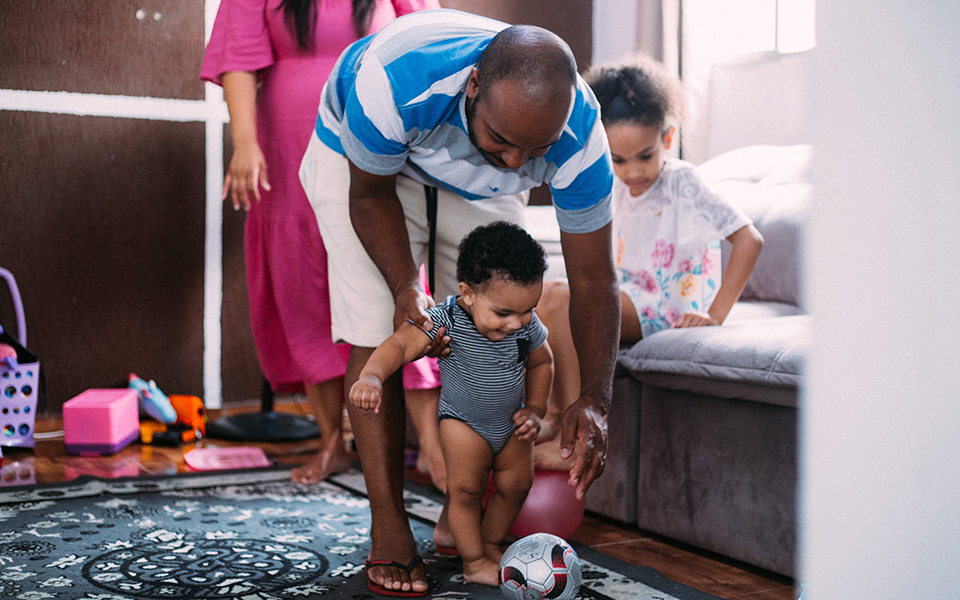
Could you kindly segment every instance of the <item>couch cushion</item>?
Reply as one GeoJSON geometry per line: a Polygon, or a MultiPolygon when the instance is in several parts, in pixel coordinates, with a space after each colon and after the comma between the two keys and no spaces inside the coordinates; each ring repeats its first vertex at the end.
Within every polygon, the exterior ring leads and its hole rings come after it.
{"type": "MultiPolygon", "coordinates": [[[[764,247],[741,297],[746,300],[773,301],[801,306],[801,273],[802,235],[812,189],[809,172],[813,148],[808,145],[784,146],[757,145],[745,147],[716,156],[697,167],[700,173],[711,188],[747,214],[764,237],[764,247]]],[[[725,266],[730,244],[723,242],[725,266]]]]}
{"type": "Polygon", "coordinates": [[[724,398],[735,398],[796,407],[797,389],[801,380],[803,358],[809,346],[811,323],[811,315],[791,316],[751,319],[727,323],[722,326],[674,329],[659,332],[619,352],[618,365],[644,384],[724,398]]]}

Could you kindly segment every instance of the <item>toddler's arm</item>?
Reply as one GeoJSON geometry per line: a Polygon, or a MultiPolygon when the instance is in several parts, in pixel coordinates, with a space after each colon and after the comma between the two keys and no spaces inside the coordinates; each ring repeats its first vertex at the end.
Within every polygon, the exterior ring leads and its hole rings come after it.
{"type": "Polygon", "coordinates": [[[516,428],[515,433],[523,440],[534,441],[539,433],[542,419],[545,415],[553,378],[553,361],[552,352],[546,339],[541,346],[529,353],[526,364],[525,385],[525,405],[514,413],[513,418],[516,428]]]}
{"type": "Polygon", "coordinates": [[[380,345],[372,354],[363,368],[357,380],[350,389],[348,398],[353,405],[365,411],[372,410],[378,414],[382,398],[382,382],[402,366],[420,357],[431,340],[420,328],[410,324],[405,324],[380,345]]]}
{"type": "Polygon", "coordinates": [[[726,238],[732,245],[730,257],[717,294],[706,315],[699,313],[685,313],[673,324],[674,328],[690,327],[722,324],[736,301],[738,300],[749,278],[763,245],[763,237],[751,223],[739,229],[726,238]]]}

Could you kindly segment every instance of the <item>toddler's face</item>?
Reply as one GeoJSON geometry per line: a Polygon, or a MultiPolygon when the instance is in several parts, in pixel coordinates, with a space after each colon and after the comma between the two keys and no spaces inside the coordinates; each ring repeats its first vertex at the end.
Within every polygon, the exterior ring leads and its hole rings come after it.
{"type": "Polygon", "coordinates": [[[629,187],[630,195],[635,197],[640,195],[651,187],[656,180],[664,162],[663,151],[669,148],[669,137],[665,142],[665,135],[657,128],[644,126],[629,122],[621,122],[605,127],[610,147],[613,166],[616,176],[629,187]]]}
{"type": "Polygon", "coordinates": [[[526,286],[499,277],[495,277],[481,287],[475,289],[464,283],[460,282],[461,299],[465,309],[470,313],[480,334],[494,341],[502,340],[508,334],[530,323],[533,311],[540,298],[542,290],[542,281],[526,286]]]}

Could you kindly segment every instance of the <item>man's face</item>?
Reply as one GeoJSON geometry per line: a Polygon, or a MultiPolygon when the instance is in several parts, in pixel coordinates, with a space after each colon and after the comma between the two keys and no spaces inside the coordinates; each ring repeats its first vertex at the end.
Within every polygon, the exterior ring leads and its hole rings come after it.
{"type": "Polygon", "coordinates": [[[480,96],[475,70],[467,86],[467,126],[470,139],[487,161],[497,167],[507,169],[518,169],[532,158],[544,156],[552,145],[559,140],[573,103],[573,88],[568,98],[557,98],[550,106],[534,105],[527,99],[520,84],[509,81],[501,81],[494,84],[480,96]]]}

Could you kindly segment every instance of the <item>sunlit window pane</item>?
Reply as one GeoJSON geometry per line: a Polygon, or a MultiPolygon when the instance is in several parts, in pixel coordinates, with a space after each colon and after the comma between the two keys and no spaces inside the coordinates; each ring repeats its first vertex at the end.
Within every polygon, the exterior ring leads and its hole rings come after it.
{"type": "Polygon", "coordinates": [[[779,52],[797,52],[812,48],[815,44],[815,0],[778,0],[778,37],[777,44],[779,52]]]}
{"type": "Polygon", "coordinates": [[[696,14],[697,34],[704,36],[696,42],[710,49],[710,58],[715,62],[740,54],[768,51],[774,50],[776,46],[775,30],[772,26],[776,21],[776,3],[772,0],[693,0],[685,3],[685,16],[696,14]]]}

